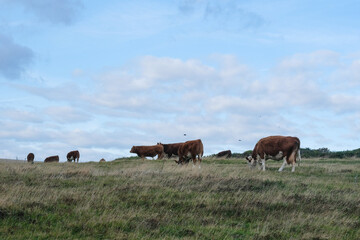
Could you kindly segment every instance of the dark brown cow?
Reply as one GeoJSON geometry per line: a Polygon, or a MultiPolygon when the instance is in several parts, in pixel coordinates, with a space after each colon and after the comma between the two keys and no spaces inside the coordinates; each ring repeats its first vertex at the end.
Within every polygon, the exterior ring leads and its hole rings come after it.
{"type": "Polygon", "coordinates": [[[164,148],[164,153],[167,154],[168,158],[169,158],[173,155],[174,155],[178,156],[178,152],[179,148],[183,143],[175,143],[167,144],[157,143],[163,146],[164,148]]]}
{"type": "Polygon", "coordinates": [[[196,140],[188,141],[181,145],[178,152],[179,160],[174,162],[179,164],[183,164],[189,161],[188,160],[187,158],[190,157],[193,161],[193,166],[197,165],[196,164],[196,157],[198,157],[199,164],[199,168],[201,168],[201,158],[203,155],[203,145],[201,140],[199,139],[196,140]]]}
{"type": "Polygon", "coordinates": [[[29,153],[27,156],[27,162],[29,162],[33,163],[34,161],[34,154],[33,153],[29,153]]]}
{"type": "Polygon", "coordinates": [[[59,162],[59,156],[57,155],[53,156],[51,156],[46,158],[44,161],[45,162],[59,162]]]}
{"type": "Polygon", "coordinates": [[[156,159],[160,159],[163,158],[164,154],[164,147],[161,145],[156,144],[158,145],[146,146],[133,146],[130,151],[130,153],[135,153],[144,160],[146,156],[147,157],[152,157],[152,158],[157,155],[158,155],[158,158],[156,159]]]}
{"type": "Polygon", "coordinates": [[[231,150],[224,150],[226,151],[222,151],[216,154],[216,157],[221,158],[230,158],[232,155],[231,150]]]}
{"type": "Polygon", "coordinates": [[[70,151],[67,155],[67,161],[70,162],[77,160],[77,162],[79,162],[80,154],[78,150],[74,150],[76,151],[70,151]]]}
{"type": "Polygon", "coordinates": [[[280,160],[285,159],[282,165],[278,171],[282,171],[286,164],[292,164],[292,172],[296,171],[295,170],[295,165],[297,158],[301,161],[300,150],[300,141],[297,137],[283,136],[271,136],[260,139],[255,146],[251,156],[246,157],[251,167],[255,167],[259,160],[259,164],[262,165],[262,170],[265,171],[265,161],[268,159],[280,160]]]}
{"type": "Polygon", "coordinates": [[[103,158],[98,162],[105,162],[107,161],[103,158]]]}

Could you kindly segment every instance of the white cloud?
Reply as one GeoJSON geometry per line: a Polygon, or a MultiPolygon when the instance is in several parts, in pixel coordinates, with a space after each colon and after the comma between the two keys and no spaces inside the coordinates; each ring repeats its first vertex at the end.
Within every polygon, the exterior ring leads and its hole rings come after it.
{"type": "Polygon", "coordinates": [[[63,123],[67,123],[84,122],[89,121],[91,118],[89,114],[83,111],[78,108],[77,109],[69,106],[54,106],[50,107],[47,107],[44,111],[44,113],[51,117],[55,122],[63,123]]]}
{"type": "Polygon", "coordinates": [[[321,67],[331,66],[335,66],[339,64],[339,54],[333,51],[325,50],[321,50],[313,52],[304,54],[296,54],[290,57],[284,59],[278,66],[278,71],[287,73],[290,71],[300,71],[315,70],[321,67]]]}
{"type": "Polygon", "coordinates": [[[64,82],[59,85],[53,86],[37,87],[39,86],[32,86],[21,84],[13,84],[14,87],[18,88],[38,96],[40,96],[46,99],[53,101],[70,101],[74,102],[79,100],[82,96],[82,91],[76,83],[66,82],[64,82]]]}
{"type": "Polygon", "coordinates": [[[356,113],[359,111],[360,107],[360,96],[354,96],[347,94],[333,94],[330,98],[330,103],[336,113],[356,113]]]}
{"type": "Polygon", "coordinates": [[[37,126],[39,125],[31,125],[24,122],[17,122],[6,120],[2,120],[0,123],[1,127],[0,136],[1,139],[15,139],[19,141],[31,141],[32,139],[43,140],[48,140],[48,139],[45,135],[42,129],[37,126]]]}
{"type": "Polygon", "coordinates": [[[360,60],[357,56],[357,58],[353,60],[348,64],[346,64],[342,65],[340,69],[332,75],[332,80],[336,90],[343,90],[348,91],[348,90],[353,88],[357,89],[359,87],[360,83],[360,60]]]}
{"type": "Polygon", "coordinates": [[[30,123],[40,123],[42,122],[42,118],[40,117],[38,112],[26,110],[10,109],[7,108],[3,109],[0,108],[2,113],[2,117],[9,120],[14,121],[18,121],[30,123]]]}

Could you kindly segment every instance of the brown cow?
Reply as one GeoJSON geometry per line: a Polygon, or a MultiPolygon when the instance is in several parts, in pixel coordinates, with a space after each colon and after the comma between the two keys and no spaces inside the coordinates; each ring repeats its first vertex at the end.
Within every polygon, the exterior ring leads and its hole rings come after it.
{"type": "Polygon", "coordinates": [[[76,159],[78,163],[79,161],[80,154],[78,150],[74,150],[76,151],[70,151],[67,155],[67,160],[68,162],[72,162],[73,159],[74,163],[76,159]]]}
{"type": "Polygon", "coordinates": [[[29,162],[33,163],[34,161],[34,154],[33,153],[29,153],[27,156],[27,162],[29,162]]]}
{"type": "Polygon", "coordinates": [[[161,145],[156,144],[158,145],[146,146],[133,146],[130,151],[130,153],[135,153],[144,160],[146,156],[147,157],[152,157],[152,158],[157,155],[158,155],[158,158],[156,159],[160,159],[163,158],[164,154],[164,147],[161,145]]]}
{"type": "Polygon", "coordinates": [[[199,139],[195,140],[188,141],[181,145],[178,152],[179,160],[174,162],[181,164],[185,164],[183,163],[190,161],[186,158],[190,157],[193,161],[193,168],[196,164],[196,157],[198,157],[199,164],[199,168],[201,168],[201,158],[203,155],[203,145],[201,140],[199,139]]]}
{"type": "Polygon", "coordinates": [[[103,158],[98,162],[105,162],[107,161],[103,158]]]}
{"type": "Polygon", "coordinates": [[[57,155],[53,156],[51,156],[46,158],[44,161],[45,162],[59,162],[59,156],[57,155]]]}
{"type": "Polygon", "coordinates": [[[224,150],[226,151],[222,151],[216,154],[216,157],[219,158],[230,158],[232,155],[231,150],[224,150]]]}
{"type": "Polygon", "coordinates": [[[279,171],[282,171],[286,164],[292,164],[292,172],[296,171],[295,170],[295,165],[297,158],[301,161],[300,150],[300,141],[297,137],[283,136],[271,136],[260,139],[255,146],[251,156],[246,157],[250,166],[254,168],[260,159],[259,165],[262,165],[262,170],[265,171],[265,161],[268,159],[280,160],[285,159],[282,165],[279,169],[279,171]]]}
{"type": "Polygon", "coordinates": [[[164,153],[167,154],[168,158],[169,158],[173,155],[174,155],[178,156],[178,152],[179,148],[183,143],[176,143],[166,144],[158,143],[158,144],[163,146],[164,148],[164,153]]]}

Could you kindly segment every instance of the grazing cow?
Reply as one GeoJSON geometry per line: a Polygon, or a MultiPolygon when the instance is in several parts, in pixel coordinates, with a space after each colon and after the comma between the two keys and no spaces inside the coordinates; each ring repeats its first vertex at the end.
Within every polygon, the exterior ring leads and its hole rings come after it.
{"type": "Polygon", "coordinates": [[[79,161],[80,154],[78,150],[74,150],[76,151],[70,151],[67,155],[67,161],[70,162],[77,160],[78,163],[79,161]]]}
{"type": "Polygon", "coordinates": [[[105,162],[107,161],[103,158],[98,162],[105,162]]]}
{"type": "Polygon", "coordinates": [[[53,156],[51,156],[46,158],[44,161],[45,162],[59,162],[59,156],[57,155],[53,156]]]}
{"type": "Polygon", "coordinates": [[[232,155],[231,150],[224,150],[226,151],[222,151],[216,154],[216,157],[219,158],[230,158],[232,155]]]}
{"type": "Polygon", "coordinates": [[[33,163],[34,161],[34,154],[33,153],[29,153],[27,156],[27,162],[29,162],[33,163]]]}
{"type": "Polygon", "coordinates": [[[193,168],[196,164],[196,157],[198,157],[199,164],[199,168],[201,168],[201,158],[203,155],[203,145],[201,140],[199,139],[196,140],[188,141],[183,144],[179,147],[178,153],[179,159],[178,161],[175,160],[176,163],[181,164],[188,163],[188,159],[190,156],[193,161],[193,168]]]}
{"type": "Polygon", "coordinates": [[[164,148],[162,145],[156,144],[158,145],[146,146],[133,146],[130,151],[130,153],[135,153],[144,160],[145,157],[152,157],[152,158],[157,155],[158,155],[158,158],[156,159],[160,159],[163,158],[164,154],[164,148]]]}
{"type": "Polygon", "coordinates": [[[271,136],[260,139],[255,146],[251,156],[246,157],[250,166],[255,167],[259,159],[259,164],[262,165],[262,170],[265,171],[265,161],[268,159],[280,160],[285,159],[282,165],[279,169],[279,171],[282,171],[286,164],[292,164],[292,172],[296,171],[295,170],[295,165],[297,158],[301,161],[300,150],[300,141],[297,137],[283,136],[271,136]]]}
{"type": "Polygon", "coordinates": [[[178,153],[179,147],[184,143],[177,143],[167,144],[157,143],[158,145],[162,145],[164,149],[164,153],[167,154],[168,158],[169,158],[173,155],[178,155],[178,153]]]}

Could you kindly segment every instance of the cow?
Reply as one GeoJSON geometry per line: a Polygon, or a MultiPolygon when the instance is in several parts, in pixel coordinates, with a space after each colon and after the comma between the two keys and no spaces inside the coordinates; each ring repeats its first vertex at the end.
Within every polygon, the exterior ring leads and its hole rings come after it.
{"type": "Polygon", "coordinates": [[[297,158],[301,162],[300,149],[300,142],[299,138],[295,137],[287,136],[271,136],[260,139],[254,148],[251,156],[247,156],[246,159],[251,167],[255,167],[259,160],[259,164],[262,165],[262,170],[265,171],[265,162],[267,159],[280,160],[285,159],[282,165],[279,169],[280,173],[283,170],[286,164],[292,164],[292,172],[296,171],[295,170],[295,165],[297,158]]]}
{"type": "Polygon", "coordinates": [[[34,163],[34,154],[33,153],[29,153],[27,156],[27,162],[32,163],[34,163]]]}
{"type": "Polygon", "coordinates": [[[106,161],[103,157],[99,162],[101,163],[102,162],[106,162],[106,161]]]}
{"type": "Polygon", "coordinates": [[[57,155],[53,156],[51,156],[46,158],[44,161],[45,162],[59,162],[59,156],[57,155]]]}
{"type": "Polygon", "coordinates": [[[216,157],[219,158],[230,158],[232,155],[231,150],[224,150],[226,151],[222,151],[216,154],[216,157]]]}
{"type": "Polygon", "coordinates": [[[164,153],[167,154],[168,158],[169,158],[173,155],[174,155],[178,156],[178,152],[179,148],[183,143],[175,143],[167,144],[157,143],[158,145],[162,145],[164,149],[164,153]]]}
{"type": "Polygon", "coordinates": [[[70,162],[77,160],[77,162],[79,162],[80,154],[78,150],[74,150],[76,151],[70,151],[67,155],[67,161],[70,162]]]}
{"type": "Polygon", "coordinates": [[[201,168],[201,163],[202,159],[201,158],[203,155],[203,144],[200,138],[196,140],[193,140],[185,142],[185,143],[180,146],[178,152],[179,160],[177,161],[175,160],[176,163],[181,164],[188,163],[189,161],[188,159],[190,156],[193,161],[193,168],[196,164],[196,157],[198,158],[199,164],[199,168],[201,168]]]}
{"type": "Polygon", "coordinates": [[[156,144],[158,145],[144,146],[133,146],[130,151],[130,153],[135,153],[144,160],[146,156],[147,157],[152,157],[152,158],[157,155],[158,155],[158,158],[156,159],[160,159],[163,158],[164,154],[164,148],[162,145],[156,144]]]}

